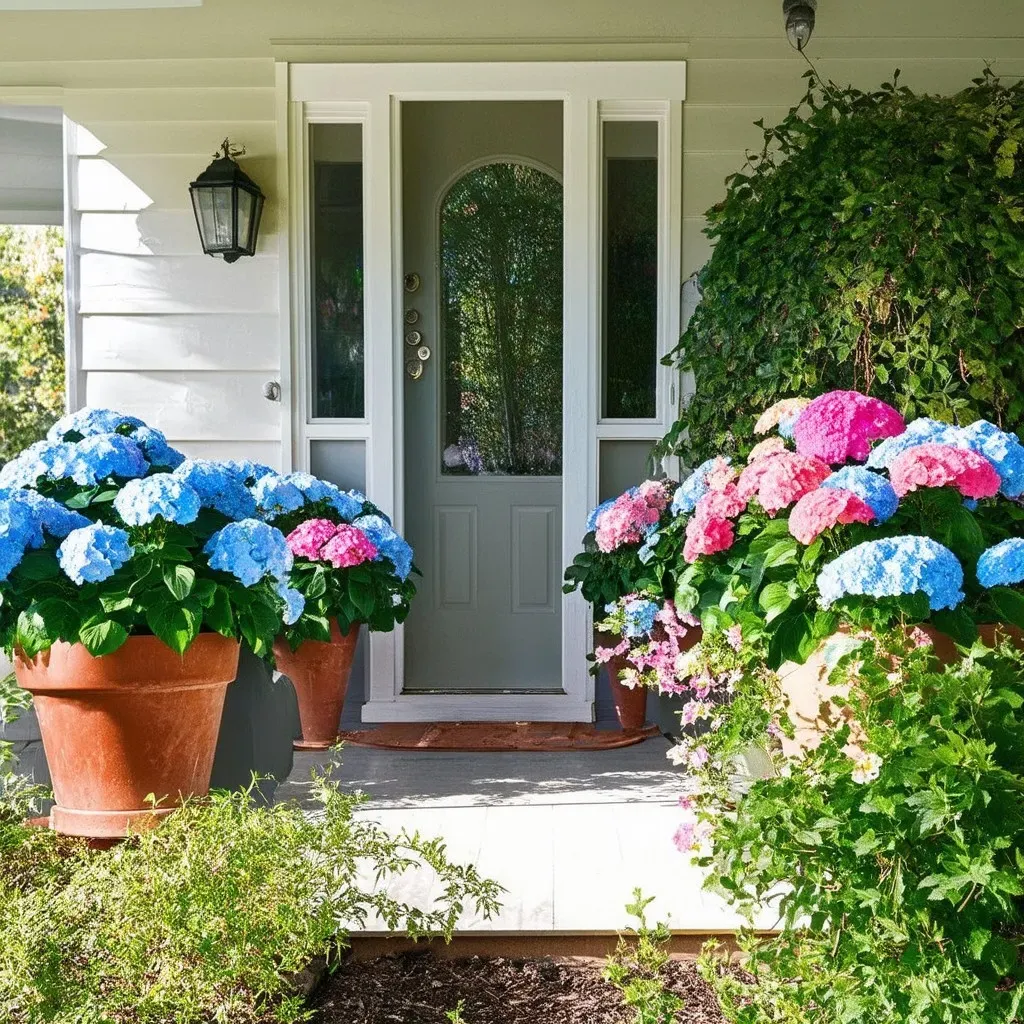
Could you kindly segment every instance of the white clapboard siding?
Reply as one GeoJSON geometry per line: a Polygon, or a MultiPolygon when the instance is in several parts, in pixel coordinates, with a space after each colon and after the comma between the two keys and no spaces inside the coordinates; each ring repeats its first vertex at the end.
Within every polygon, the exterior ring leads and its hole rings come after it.
{"type": "Polygon", "coordinates": [[[267,377],[266,372],[235,371],[226,372],[117,372],[95,371],[87,374],[87,404],[103,407],[115,407],[159,427],[172,440],[195,440],[278,441],[280,437],[280,404],[263,398],[262,389],[267,377]]]}
{"type": "Polygon", "coordinates": [[[117,88],[75,90],[67,94],[65,109],[69,117],[88,128],[92,123],[117,120],[179,121],[184,118],[198,122],[211,122],[217,126],[235,121],[263,120],[272,122],[275,93],[273,87],[224,88],[195,86],[174,88],[136,88],[127,85],[117,88]]]}
{"type": "Polygon", "coordinates": [[[246,150],[245,161],[251,156],[266,156],[274,153],[276,144],[275,124],[264,120],[170,121],[135,120],[129,121],[91,121],[88,130],[88,138],[85,131],[79,133],[79,153],[83,155],[100,155],[106,152],[127,155],[160,153],[165,154],[200,154],[210,159],[225,137],[246,150]]]}
{"type": "MultiPolygon", "coordinates": [[[[82,158],[78,163],[78,210],[119,211],[151,208],[182,209],[190,206],[188,186],[210,163],[212,152],[201,152],[194,154],[155,154],[126,156],[105,153],[98,157],[82,158]]],[[[260,186],[266,195],[272,196],[275,177],[275,158],[271,156],[246,156],[241,160],[245,170],[260,186]]]]}
{"type": "Polygon", "coordinates": [[[241,370],[264,371],[269,380],[281,364],[276,314],[172,315],[90,315],[82,318],[82,369],[87,370],[163,370],[199,372],[241,370]]]}
{"type": "MultiPolygon", "coordinates": [[[[199,249],[199,238],[194,215],[191,209],[160,210],[151,208],[146,210],[123,213],[99,212],[82,212],[79,221],[79,240],[82,250],[115,254],[141,256],[151,255],[170,256],[195,255],[199,249]]],[[[277,240],[274,234],[275,228],[274,207],[269,207],[262,219],[256,254],[277,256],[277,240]]]]}
{"type": "Polygon", "coordinates": [[[157,256],[124,256],[84,251],[80,259],[80,310],[83,314],[104,313],[276,313],[278,305],[278,268],[276,259],[269,257],[246,258],[230,265],[203,255],[171,257],[157,256]]]}
{"type": "MultiPolygon", "coordinates": [[[[120,59],[92,60],[75,59],[60,64],[60,82],[68,90],[108,89],[113,82],[135,83],[143,89],[180,88],[184,82],[195,88],[273,88],[273,65],[263,57],[237,58],[222,56],[216,59],[178,59],[144,60],[120,59]]],[[[4,83],[8,85],[33,87],[54,79],[54,62],[24,59],[0,66],[4,83]]],[[[51,15],[49,21],[51,32],[60,23],[51,15]]]]}

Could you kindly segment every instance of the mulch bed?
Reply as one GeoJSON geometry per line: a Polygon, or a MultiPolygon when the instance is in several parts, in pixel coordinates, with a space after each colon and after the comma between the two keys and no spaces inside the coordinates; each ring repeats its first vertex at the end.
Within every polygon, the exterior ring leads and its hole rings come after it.
{"type": "MultiPolygon", "coordinates": [[[[597,960],[544,958],[540,959],[516,959],[476,956],[463,959],[439,958],[424,950],[344,963],[333,976],[329,976],[314,998],[316,1024],[447,1024],[447,1013],[462,1001],[465,1024],[633,1024],[636,1012],[623,1006],[621,995],[601,978],[603,963],[597,960]]],[[[720,1024],[723,1020],[714,994],[700,978],[692,961],[673,961],[666,967],[667,986],[685,1000],[686,1006],[677,1019],[680,1024],[720,1024]]]]}

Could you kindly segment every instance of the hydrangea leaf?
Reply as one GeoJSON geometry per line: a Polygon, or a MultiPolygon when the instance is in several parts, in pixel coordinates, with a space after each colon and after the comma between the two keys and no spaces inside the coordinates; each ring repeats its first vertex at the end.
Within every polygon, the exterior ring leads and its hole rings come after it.
{"type": "Polygon", "coordinates": [[[79,638],[81,642],[94,657],[111,654],[124,644],[128,637],[126,629],[118,622],[108,619],[87,621],[80,629],[79,638]]]}

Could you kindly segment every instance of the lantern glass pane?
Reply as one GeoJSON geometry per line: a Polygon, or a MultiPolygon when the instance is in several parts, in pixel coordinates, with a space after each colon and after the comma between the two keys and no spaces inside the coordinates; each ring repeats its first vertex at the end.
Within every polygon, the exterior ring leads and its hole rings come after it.
{"type": "Polygon", "coordinates": [[[252,244],[251,231],[255,202],[255,196],[243,189],[238,189],[238,223],[237,238],[239,247],[245,250],[249,255],[252,251],[252,244]]]}
{"type": "Polygon", "coordinates": [[[365,415],[363,266],[363,197],[362,126],[358,124],[318,124],[311,126],[313,207],[311,211],[313,282],[313,335],[311,380],[313,416],[319,419],[360,419],[365,415]]]}
{"type": "Polygon", "coordinates": [[[194,203],[199,214],[206,250],[212,252],[221,252],[232,248],[234,244],[232,199],[232,188],[228,186],[216,186],[214,187],[201,187],[194,190],[194,203]]]}

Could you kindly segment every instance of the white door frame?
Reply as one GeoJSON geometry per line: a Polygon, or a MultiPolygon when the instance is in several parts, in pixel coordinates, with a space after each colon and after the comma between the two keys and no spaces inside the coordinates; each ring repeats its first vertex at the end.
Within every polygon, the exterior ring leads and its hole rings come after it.
{"type": "MultiPolygon", "coordinates": [[[[681,105],[685,90],[685,62],[526,62],[279,65],[278,80],[279,156],[288,168],[288,308],[282,316],[295,465],[308,468],[311,441],[328,438],[362,441],[366,447],[367,494],[404,528],[403,338],[401,105],[403,101],[556,100],[563,102],[565,203],[562,563],[568,564],[579,548],[585,517],[598,498],[598,444],[600,439],[659,436],[671,420],[670,400],[660,393],[657,421],[598,423],[601,278],[602,122],[628,117],[660,123],[659,346],[665,353],[678,337],[678,300],[681,229],[681,105]],[[308,371],[310,324],[309,235],[310,184],[308,138],[310,123],[362,123],[364,199],[364,304],[366,407],[363,420],[311,420],[308,371]]],[[[590,609],[577,593],[562,599],[562,693],[403,694],[403,631],[371,634],[368,698],[363,708],[363,721],[521,720],[592,721],[595,687],[584,656],[590,649],[590,609]]]]}

